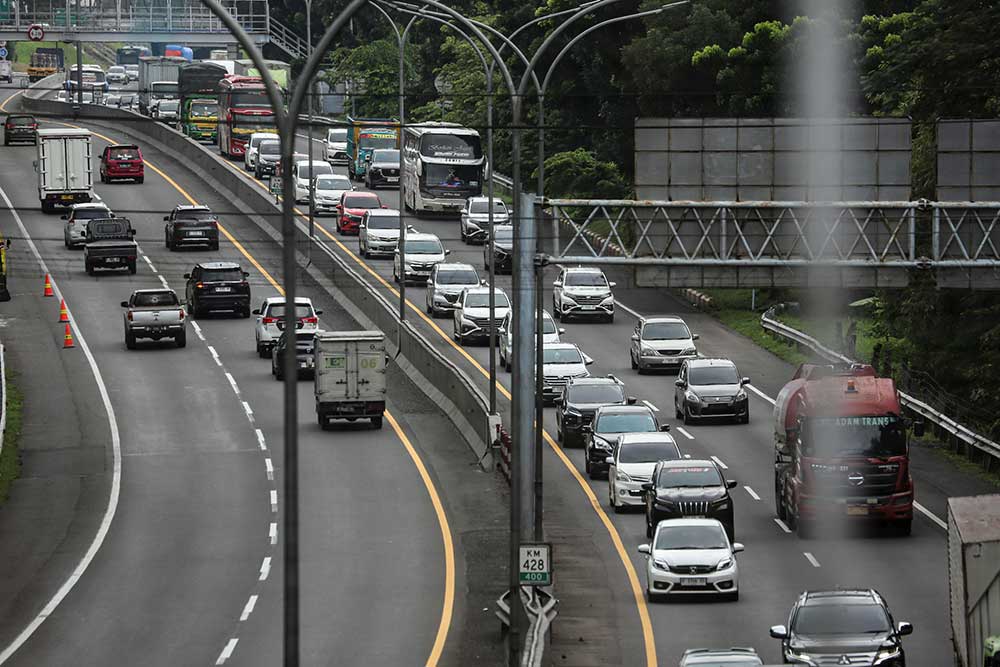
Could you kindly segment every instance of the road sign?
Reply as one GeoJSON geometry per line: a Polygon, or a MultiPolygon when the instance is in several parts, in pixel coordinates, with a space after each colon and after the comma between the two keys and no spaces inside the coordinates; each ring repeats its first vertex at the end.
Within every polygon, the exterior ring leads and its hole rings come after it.
{"type": "Polygon", "coordinates": [[[536,586],[547,586],[552,583],[551,554],[551,545],[547,543],[527,543],[519,545],[519,581],[521,585],[536,586]]]}
{"type": "Polygon", "coordinates": [[[271,176],[269,180],[269,192],[277,197],[282,194],[282,177],[278,176],[271,176]]]}
{"type": "Polygon", "coordinates": [[[27,34],[28,38],[32,41],[41,41],[44,39],[45,33],[43,26],[39,24],[33,24],[27,29],[27,34]]]}
{"type": "Polygon", "coordinates": [[[0,47],[0,59],[6,59],[8,55],[8,50],[4,47],[0,47]]]}

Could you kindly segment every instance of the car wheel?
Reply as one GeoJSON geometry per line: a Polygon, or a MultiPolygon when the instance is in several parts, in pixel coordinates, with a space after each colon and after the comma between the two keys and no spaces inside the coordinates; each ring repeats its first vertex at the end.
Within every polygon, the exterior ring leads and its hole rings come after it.
{"type": "Polygon", "coordinates": [[[219,250],[219,241],[217,240],[210,244],[210,250],[217,251],[219,250]]]}
{"type": "Polygon", "coordinates": [[[555,303],[553,303],[552,314],[554,319],[558,321],[562,319],[562,315],[558,308],[557,308],[555,303]]]}
{"type": "Polygon", "coordinates": [[[910,536],[912,532],[912,519],[905,519],[907,520],[898,521],[891,523],[892,535],[903,537],[910,536]]]}
{"type": "Polygon", "coordinates": [[[95,272],[94,273],[94,268],[92,264],[88,261],[86,262],[85,263],[85,269],[87,274],[93,276],[95,272]]]}
{"type": "Polygon", "coordinates": [[[585,457],[585,466],[584,466],[586,474],[593,479],[593,476],[591,472],[591,464],[589,458],[585,450],[584,459],[585,457]]]}
{"type": "Polygon", "coordinates": [[[662,594],[654,593],[647,588],[646,593],[647,601],[650,603],[657,603],[662,601],[665,595],[662,594]]]}
{"type": "Polygon", "coordinates": [[[183,332],[176,337],[175,340],[176,345],[178,348],[182,348],[186,347],[186,332],[183,332]]]}
{"type": "Polygon", "coordinates": [[[683,415],[682,411],[677,407],[676,397],[674,401],[675,414],[675,418],[678,419],[683,419],[683,415]]]}
{"type": "Polygon", "coordinates": [[[615,317],[614,313],[610,313],[606,318],[607,323],[612,324],[614,323],[615,317]]]}
{"type": "Polygon", "coordinates": [[[683,409],[683,423],[686,425],[691,425],[694,421],[694,417],[691,415],[689,407],[685,404],[682,409],[683,409]]]}
{"type": "Polygon", "coordinates": [[[776,482],[774,491],[775,495],[774,501],[775,503],[775,510],[777,518],[783,521],[787,520],[787,512],[785,507],[782,493],[777,483],[776,482]]]}
{"type": "Polygon", "coordinates": [[[654,535],[654,530],[653,525],[649,522],[648,515],[645,522],[646,524],[646,534],[647,538],[652,538],[654,535]]]}
{"type": "Polygon", "coordinates": [[[126,330],[125,335],[125,342],[127,349],[131,350],[135,349],[136,345],[136,339],[135,334],[130,331],[126,330]]]}
{"type": "Polygon", "coordinates": [[[71,246],[67,238],[64,237],[64,245],[66,248],[70,248],[71,246]]]}
{"type": "Polygon", "coordinates": [[[560,443],[564,444],[564,434],[558,421],[557,420],[556,440],[560,443]]]}
{"type": "Polygon", "coordinates": [[[739,600],[739,591],[735,591],[724,595],[724,600],[735,602],[739,600]]]}
{"type": "Polygon", "coordinates": [[[381,429],[383,425],[383,419],[382,415],[377,417],[371,417],[371,424],[373,429],[381,429]]]}
{"type": "Polygon", "coordinates": [[[242,319],[246,319],[250,318],[251,314],[250,308],[248,307],[244,307],[240,312],[240,316],[242,319]]]}
{"type": "Polygon", "coordinates": [[[169,233],[165,232],[164,238],[165,248],[169,250],[172,250],[172,246],[170,238],[169,233]]]}
{"type": "Polygon", "coordinates": [[[638,365],[636,362],[635,358],[630,351],[630,365],[632,370],[636,370],[638,369],[638,365]]]}
{"type": "Polygon", "coordinates": [[[394,282],[398,284],[400,282],[398,273],[397,272],[396,268],[394,265],[393,272],[393,278],[394,282]]]}
{"type": "Polygon", "coordinates": [[[133,275],[137,273],[137,265],[135,261],[131,261],[133,262],[128,263],[128,269],[129,273],[133,275]]]}
{"type": "Polygon", "coordinates": [[[274,376],[276,381],[283,381],[284,379],[284,374],[280,366],[275,370],[274,376]]]}
{"type": "Polygon", "coordinates": [[[256,350],[259,357],[263,359],[269,356],[266,349],[264,345],[258,342],[256,346],[256,350]]]}
{"type": "Polygon", "coordinates": [[[136,179],[136,183],[141,184],[145,183],[144,182],[144,176],[141,176],[136,179]]]}

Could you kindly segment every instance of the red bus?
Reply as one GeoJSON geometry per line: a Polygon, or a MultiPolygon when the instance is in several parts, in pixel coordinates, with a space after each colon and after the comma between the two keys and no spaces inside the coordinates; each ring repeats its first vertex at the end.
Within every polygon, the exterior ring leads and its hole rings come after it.
{"type": "Polygon", "coordinates": [[[224,156],[240,158],[244,155],[245,147],[253,132],[274,129],[274,114],[261,77],[227,75],[219,83],[219,116],[218,139],[220,151],[224,156]]]}

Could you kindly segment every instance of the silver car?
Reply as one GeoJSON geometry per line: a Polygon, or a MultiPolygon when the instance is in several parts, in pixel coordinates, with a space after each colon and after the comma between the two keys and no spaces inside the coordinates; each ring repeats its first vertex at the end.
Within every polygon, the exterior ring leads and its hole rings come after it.
{"type": "Polygon", "coordinates": [[[613,454],[607,457],[609,489],[609,505],[618,514],[628,506],[641,507],[645,505],[645,494],[642,485],[650,482],[654,469],[660,460],[679,460],[682,455],[673,437],[665,432],[633,433],[623,434],[619,439],[613,454]]]}
{"type": "Polygon", "coordinates": [[[658,524],[651,544],[640,545],[637,550],[647,557],[647,596],[650,601],[656,601],[669,594],[720,595],[732,600],[739,600],[739,573],[736,554],[745,550],[741,543],[731,543],[722,524],[717,519],[697,518],[663,520],[658,524]]]}
{"type": "MultiPolygon", "coordinates": [[[[462,241],[467,244],[472,242],[483,243],[487,240],[489,227],[489,197],[470,197],[461,212],[460,233],[462,241]]],[[[501,200],[493,198],[493,225],[505,225],[510,223],[510,216],[505,203],[501,200]]]]}
{"type": "Polygon", "coordinates": [[[392,255],[397,248],[399,235],[399,223],[400,211],[393,209],[374,208],[365,210],[359,225],[358,241],[359,245],[358,253],[367,258],[377,255],[392,255]]]}
{"type": "Polygon", "coordinates": [[[494,321],[489,319],[489,298],[490,288],[486,286],[469,288],[463,291],[453,312],[453,336],[459,343],[464,344],[471,339],[488,339],[491,333],[496,331],[498,325],[510,310],[511,304],[506,294],[498,287],[494,292],[494,321]]]}
{"type": "Polygon", "coordinates": [[[427,282],[427,288],[425,292],[425,308],[427,313],[435,316],[452,311],[456,308],[462,292],[466,289],[480,286],[481,280],[474,267],[469,264],[461,263],[440,263],[433,268],[427,282]]]}
{"type": "Polygon", "coordinates": [[[338,213],[338,205],[344,193],[355,189],[349,178],[343,175],[335,174],[324,174],[313,178],[314,211],[316,215],[329,213],[334,214],[338,213]]]}
{"type": "Polygon", "coordinates": [[[393,278],[395,282],[426,282],[434,265],[444,261],[451,251],[444,248],[439,238],[432,234],[413,232],[407,232],[405,239],[405,259],[401,258],[398,247],[394,252],[393,278]]]}
{"type": "MultiPolygon", "coordinates": [[[[513,351],[512,313],[508,313],[501,323],[498,338],[498,345],[499,363],[509,372],[512,367],[511,359],[513,351]]],[[[564,328],[557,328],[554,321],[548,311],[543,311],[543,344],[556,343],[560,342],[560,335],[566,332],[564,328]]]]}
{"type": "Polygon", "coordinates": [[[87,227],[90,220],[112,218],[116,215],[103,203],[82,203],[71,206],[70,211],[61,218],[67,222],[64,226],[64,245],[68,248],[74,248],[82,246],[86,243],[86,237],[87,227]]]}
{"type": "Polygon", "coordinates": [[[350,160],[347,150],[347,140],[348,128],[333,128],[328,130],[327,134],[325,152],[326,160],[332,164],[347,164],[350,160]]]}
{"type": "Polygon", "coordinates": [[[631,337],[630,352],[631,368],[641,374],[650,369],[678,369],[685,360],[696,358],[698,354],[694,341],[699,338],[698,334],[692,334],[685,322],[680,317],[646,317],[638,322],[631,337]]]}

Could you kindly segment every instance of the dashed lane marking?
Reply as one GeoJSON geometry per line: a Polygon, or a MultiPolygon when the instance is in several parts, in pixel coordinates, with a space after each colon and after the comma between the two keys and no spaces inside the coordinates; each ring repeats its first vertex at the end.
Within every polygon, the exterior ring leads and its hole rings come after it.
{"type": "Polygon", "coordinates": [[[718,466],[724,470],[728,469],[728,466],[720,459],[717,456],[713,455],[709,457],[718,465],[718,466]]]}
{"type": "Polygon", "coordinates": [[[269,527],[269,531],[268,533],[270,544],[275,545],[277,544],[277,522],[271,522],[269,527]]]}
{"type": "Polygon", "coordinates": [[[258,594],[252,594],[249,598],[242,612],[239,620],[242,622],[247,620],[252,613],[256,605],[258,598],[258,594]]]}
{"type": "Polygon", "coordinates": [[[230,372],[225,372],[225,375],[234,392],[239,397],[241,393],[236,381],[230,372]]]}
{"type": "Polygon", "coordinates": [[[782,531],[789,534],[792,532],[785,522],[780,519],[775,517],[773,520],[779,527],[782,531]]]}
{"type": "Polygon", "coordinates": [[[276,490],[269,490],[270,503],[272,512],[277,512],[278,499],[276,490]]]}
{"type": "Polygon", "coordinates": [[[744,490],[756,501],[760,501],[761,499],[759,495],[749,486],[744,485],[744,490]]]}
{"type": "Polygon", "coordinates": [[[259,446],[262,451],[267,449],[266,442],[264,434],[261,429],[257,428],[255,431],[259,446]]]}
{"type": "Polygon", "coordinates": [[[249,403],[245,401],[242,402],[244,410],[247,415],[249,419],[253,420],[253,411],[249,403]]]}
{"type": "Polygon", "coordinates": [[[267,479],[272,482],[274,478],[274,471],[273,464],[270,458],[265,458],[264,460],[266,471],[267,479]]]}
{"type": "Polygon", "coordinates": [[[268,577],[270,572],[271,566],[272,557],[268,556],[263,559],[260,569],[259,581],[265,581],[268,577]]]}
{"type": "Polygon", "coordinates": [[[758,396],[772,405],[775,405],[776,401],[772,398],[756,387],[750,384],[746,385],[745,386],[758,396]]]}
{"type": "Polygon", "coordinates": [[[819,561],[815,558],[813,554],[809,552],[803,552],[803,554],[813,567],[817,568],[821,567],[819,561]]]}
{"type": "Polygon", "coordinates": [[[157,271],[155,267],[148,256],[144,254],[143,253],[142,257],[149,267],[152,272],[157,273],[157,271]]]}
{"type": "Polygon", "coordinates": [[[691,440],[695,439],[689,432],[682,427],[677,427],[677,431],[679,432],[687,438],[691,440]]]}
{"type": "Polygon", "coordinates": [[[220,654],[215,664],[220,665],[224,664],[229,658],[231,658],[238,642],[238,638],[231,638],[227,643],[220,654]]]}

